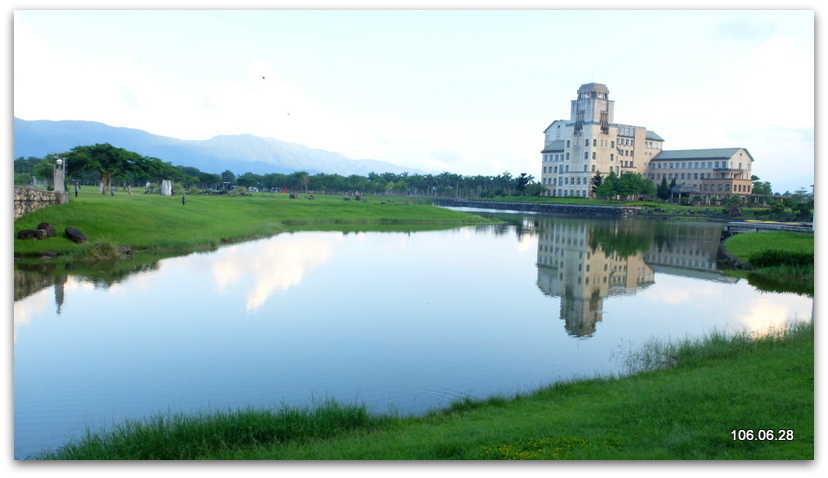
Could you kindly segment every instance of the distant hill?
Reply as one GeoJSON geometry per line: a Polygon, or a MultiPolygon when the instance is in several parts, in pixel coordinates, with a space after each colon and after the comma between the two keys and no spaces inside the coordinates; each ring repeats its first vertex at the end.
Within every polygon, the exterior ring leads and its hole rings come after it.
{"type": "Polygon", "coordinates": [[[46,120],[30,121],[14,118],[14,158],[25,157],[42,157],[48,154],[67,151],[77,146],[105,143],[180,166],[191,166],[208,173],[220,173],[228,169],[238,175],[247,172],[258,174],[279,173],[287,174],[299,171],[305,171],[311,174],[319,173],[348,175],[355,174],[364,176],[371,172],[380,172],[424,174],[422,171],[376,160],[365,159],[361,160],[350,159],[339,153],[309,148],[300,144],[246,134],[242,135],[221,135],[208,140],[184,140],[156,135],[141,130],[110,126],[99,122],[83,121],[50,121],[46,120]]]}

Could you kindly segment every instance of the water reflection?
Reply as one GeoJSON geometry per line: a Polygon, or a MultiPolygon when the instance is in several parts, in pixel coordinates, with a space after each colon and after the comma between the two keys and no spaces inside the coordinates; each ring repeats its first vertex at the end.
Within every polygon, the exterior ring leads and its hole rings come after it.
{"type": "Polygon", "coordinates": [[[612,296],[635,294],[655,283],[656,272],[734,284],[739,280],[716,271],[716,256],[721,226],[716,224],[648,223],[632,218],[621,220],[581,220],[536,218],[533,225],[538,234],[538,288],[549,296],[560,297],[560,318],[564,320],[566,332],[575,337],[591,337],[596,331],[596,324],[602,320],[605,299],[612,296]]]}
{"type": "MultiPolygon", "coordinates": [[[[628,218],[622,220],[561,218],[498,213],[489,213],[505,222],[499,225],[477,227],[479,233],[500,236],[517,236],[517,248],[521,253],[537,247],[537,286],[546,296],[560,298],[560,317],[568,334],[575,337],[592,337],[603,318],[604,302],[608,297],[633,295],[655,283],[656,273],[732,284],[740,280],[717,271],[717,249],[722,225],[712,223],[656,221],[628,218]]],[[[307,274],[332,259],[344,237],[351,233],[331,232],[324,237],[286,234],[180,258],[149,259],[137,264],[132,260],[119,263],[83,264],[76,263],[64,264],[50,262],[14,264],[15,323],[25,323],[30,315],[20,300],[52,286],[56,313],[60,315],[65,302],[67,285],[110,289],[133,275],[140,282],[150,282],[163,267],[176,267],[200,276],[207,270],[213,281],[208,292],[220,295],[245,291],[244,310],[248,315],[256,314],[274,293],[287,290],[301,283],[307,274]]],[[[664,299],[675,302],[683,300],[679,291],[664,299]]],[[[366,232],[352,233],[364,242],[366,232]]],[[[36,302],[38,309],[44,305],[42,297],[36,302]]]]}
{"type": "Polygon", "coordinates": [[[574,336],[590,336],[596,332],[596,323],[602,320],[604,298],[614,295],[633,294],[639,289],[654,283],[654,272],[643,260],[640,252],[628,255],[616,249],[613,242],[606,240],[618,238],[611,232],[620,232],[618,228],[596,228],[596,223],[547,221],[542,226],[538,241],[538,287],[547,295],[560,297],[560,317],[564,320],[567,332],[574,336]]]}
{"type": "Polygon", "coordinates": [[[343,236],[335,234],[323,240],[316,238],[302,238],[287,234],[268,240],[261,240],[261,247],[233,246],[222,250],[210,267],[212,276],[216,285],[216,292],[221,294],[234,285],[246,284],[247,289],[245,303],[245,311],[250,314],[255,313],[275,291],[286,290],[301,283],[307,272],[327,262],[333,256],[337,241],[343,236]]]}

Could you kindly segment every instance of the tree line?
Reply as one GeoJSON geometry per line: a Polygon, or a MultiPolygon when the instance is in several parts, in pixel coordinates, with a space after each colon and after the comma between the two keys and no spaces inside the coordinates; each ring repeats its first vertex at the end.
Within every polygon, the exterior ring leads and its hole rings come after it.
{"type": "Polygon", "coordinates": [[[493,176],[467,176],[446,172],[439,174],[381,173],[370,172],[367,176],[319,173],[314,175],[307,172],[256,174],[249,171],[238,176],[228,169],[220,174],[204,172],[195,167],[175,165],[157,158],[145,156],[104,143],[87,146],[78,146],[66,152],[47,155],[43,158],[33,157],[19,157],[14,162],[15,184],[29,184],[33,178],[47,182],[51,181],[58,160],[64,161],[67,166],[67,181],[71,184],[102,186],[102,193],[107,193],[111,186],[153,186],[164,180],[170,180],[176,189],[193,190],[228,190],[238,186],[250,190],[281,192],[285,191],[311,193],[344,194],[380,194],[406,196],[494,197],[516,195],[540,195],[546,188],[535,182],[533,176],[524,173],[514,176],[508,172],[493,176]]]}
{"type": "MultiPolygon", "coordinates": [[[[228,169],[221,173],[209,173],[190,166],[175,166],[158,158],[144,156],[105,143],[76,147],[64,153],[49,154],[44,157],[17,158],[14,162],[15,184],[30,184],[32,177],[47,182],[52,180],[55,166],[58,160],[67,162],[67,182],[83,185],[101,185],[103,194],[113,185],[142,187],[146,185],[153,187],[163,180],[171,180],[176,190],[229,190],[239,186],[248,190],[337,194],[379,194],[405,196],[484,198],[511,196],[538,196],[546,193],[546,188],[527,173],[516,175],[506,172],[496,175],[464,175],[447,172],[438,174],[382,173],[371,172],[367,176],[326,173],[311,174],[307,172],[256,174],[249,171],[237,176],[228,169]]],[[[636,173],[626,172],[620,175],[611,172],[604,177],[599,173],[592,177],[591,197],[622,200],[644,197],[670,198],[670,192],[676,180],[669,184],[664,179],[657,188],[652,180],[636,173]]],[[[762,182],[754,175],[754,194],[771,194],[770,182],[762,182]]]]}

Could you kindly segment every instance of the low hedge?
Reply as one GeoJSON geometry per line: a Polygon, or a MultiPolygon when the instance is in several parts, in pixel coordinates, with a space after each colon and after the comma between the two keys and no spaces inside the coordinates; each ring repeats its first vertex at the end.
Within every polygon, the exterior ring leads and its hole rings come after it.
{"type": "Polygon", "coordinates": [[[751,254],[749,258],[749,263],[754,267],[759,268],[779,266],[783,265],[796,266],[806,266],[814,264],[814,253],[799,252],[795,252],[780,250],[761,250],[761,251],[751,254]]]}

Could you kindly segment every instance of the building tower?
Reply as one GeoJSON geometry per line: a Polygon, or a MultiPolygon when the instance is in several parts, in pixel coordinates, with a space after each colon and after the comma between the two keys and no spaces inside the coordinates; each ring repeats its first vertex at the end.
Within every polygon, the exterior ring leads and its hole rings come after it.
{"type": "Polygon", "coordinates": [[[614,105],[614,101],[609,100],[609,91],[606,85],[595,83],[589,83],[581,86],[578,90],[577,99],[571,102],[571,112],[570,119],[574,124],[574,129],[573,133],[577,135],[582,133],[585,125],[599,125],[598,132],[602,134],[609,134],[609,125],[613,123],[614,105]]]}

